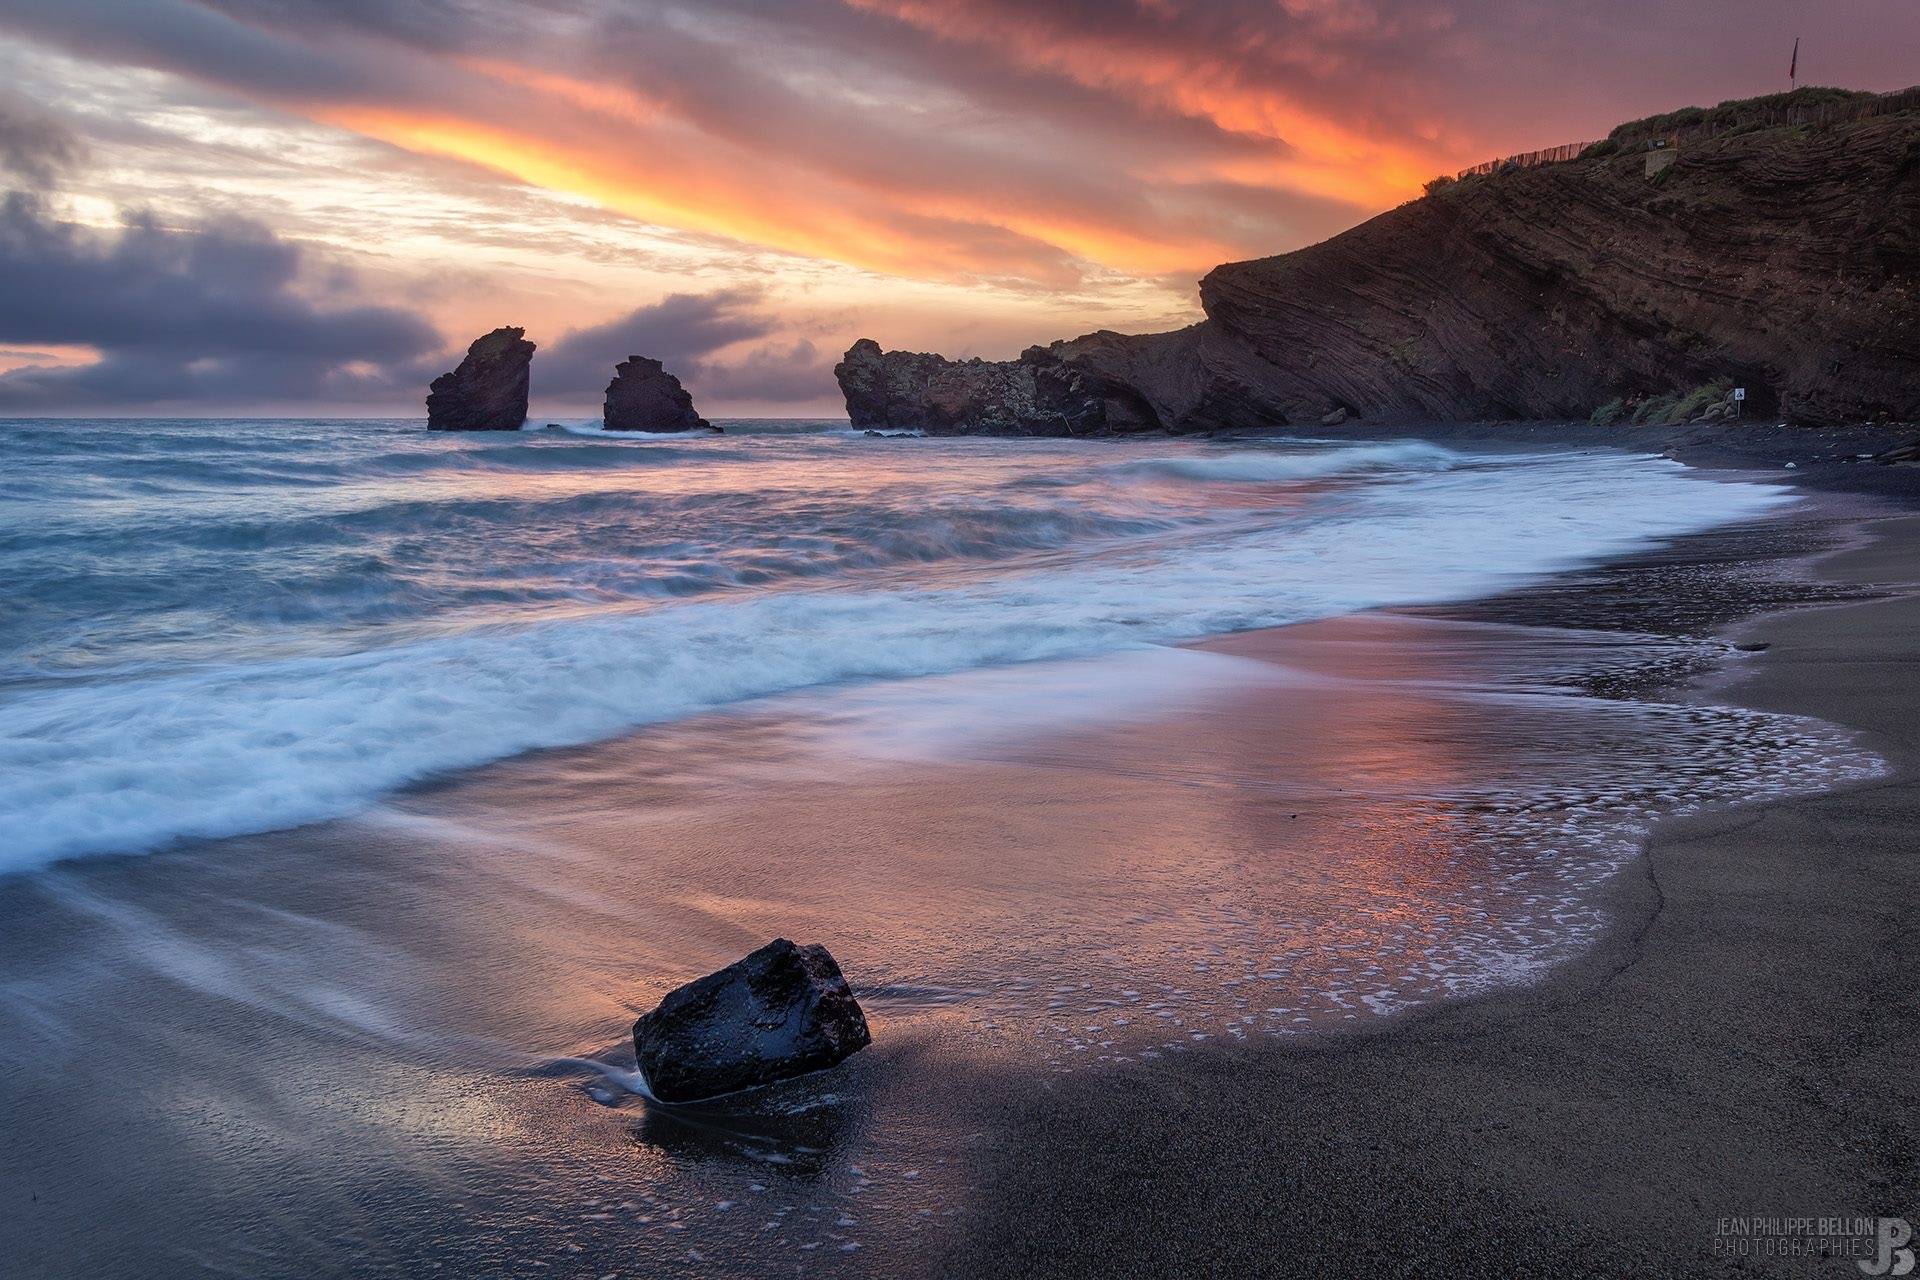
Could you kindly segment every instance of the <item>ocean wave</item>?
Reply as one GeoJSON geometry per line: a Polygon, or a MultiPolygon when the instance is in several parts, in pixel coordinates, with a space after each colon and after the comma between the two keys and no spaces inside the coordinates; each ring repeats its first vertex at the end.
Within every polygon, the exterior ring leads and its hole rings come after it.
{"type": "MultiPolygon", "coordinates": [[[[1194,522],[1182,517],[993,501],[872,507],[855,513],[796,500],[787,492],[746,489],[720,493],[648,494],[644,503],[629,491],[609,490],[549,494],[419,497],[275,517],[251,508],[222,518],[163,512],[113,526],[76,521],[0,534],[0,551],[15,553],[14,573],[38,573],[50,580],[71,575],[71,555],[109,555],[132,539],[203,558],[170,565],[169,577],[233,570],[215,557],[229,553],[281,553],[299,558],[278,568],[276,584],[320,553],[363,550],[402,569],[428,539],[442,545],[440,563],[455,567],[471,559],[488,572],[529,565],[542,574],[564,573],[567,564],[650,563],[681,568],[705,564],[722,583],[735,565],[758,564],[760,579],[785,572],[812,577],[839,571],[956,560],[989,560],[1086,541],[1159,533],[1194,522]]],[[[70,589],[86,592],[89,583],[75,580],[70,589]]]]}
{"type": "Polygon", "coordinates": [[[547,422],[537,425],[530,420],[519,429],[524,433],[564,434],[585,438],[636,443],[674,439],[687,440],[715,438],[715,432],[701,428],[672,432],[620,431],[609,430],[600,424],[547,422]]]}
{"type": "Polygon", "coordinates": [[[1146,476],[1202,482],[1240,484],[1285,482],[1389,470],[1415,472],[1446,470],[1466,462],[1466,455],[1426,442],[1408,441],[1305,451],[1277,449],[1226,453],[1212,456],[1182,456],[1135,460],[1112,465],[1111,472],[1125,476],[1146,476]]]}
{"type": "Polygon", "coordinates": [[[1592,455],[1420,471],[1357,490],[1340,503],[1274,520],[1178,526],[1176,538],[1113,539],[1076,554],[964,578],[750,592],[522,625],[491,625],[354,653],[227,663],[198,670],[34,688],[0,704],[0,870],[31,868],[61,857],[155,848],[181,838],[235,835],[352,814],[394,787],[533,749],[582,743],[744,700],[821,685],[945,673],[994,665],[1110,652],[1375,607],[1482,595],[1670,536],[1759,513],[1787,499],[1770,486],[1698,480],[1659,460],[1592,455]]]}
{"type": "Polygon", "coordinates": [[[479,471],[527,472],[571,472],[580,470],[654,468],[687,461],[731,461],[727,455],[664,446],[656,442],[691,438],[683,435],[642,436],[638,439],[596,431],[548,433],[546,439],[524,439],[506,432],[507,443],[472,444],[462,438],[442,451],[397,450],[368,457],[345,459],[330,465],[334,478],[348,480],[479,471]]]}
{"type": "Polygon", "coordinates": [[[961,503],[844,506],[762,491],[648,495],[645,502],[622,490],[579,493],[563,490],[549,496],[419,499],[273,517],[251,507],[224,519],[152,510],[131,523],[72,520],[0,534],[0,551],[15,591],[33,610],[0,611],[0,681],[40,679],[90,665],[115,666],[122,657],[85,621],[110,608],[128,616],[118,638],[184,661],[233,652],[236,646],[275,649],[365,647],[367,626],[439,631],[480,620],[529,621],[560,611],[660,601],[929,572],[942,565],[977,566],[1202,527],[1205,520],[981,498],[961,503]]]}
{"type": "Polygon", "coordinates": [[[293,457],[255,454],[251,449],[215,451],[203,455],[154,453],[88,459],[85,477],[74,477],[97,489],[105,479],[123,490],[137,488],[146,493],[190,495],[202,490],[268,489],[291,486],[326,488],[342,484],[443,476],[452,478],[479,473],[569,473],[660,468],[688,461],[715,462],[741,461],[729,455],[665,446],[653,442],[685,439],[677,435],[629,439],[611,433],[589,444],[582,435],[481,445],[462,438],[449,439],[441,450],[401,449],[367,453],[341,452],[333,456],[293,457]]]}

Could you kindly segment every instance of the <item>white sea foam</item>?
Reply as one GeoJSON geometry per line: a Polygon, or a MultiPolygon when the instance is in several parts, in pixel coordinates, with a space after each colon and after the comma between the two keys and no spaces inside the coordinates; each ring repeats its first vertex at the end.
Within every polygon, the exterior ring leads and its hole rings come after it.
{"type": "Polygon", "coordinates": [[[826,711],[831,717],[832,760],[844,760],[849,752],[886,760],[944,759],[1068,729],[1148,719],[1205,698],[1266,686],[1299,684],[1317,678],[1263,661],[1195,649],[1155,647],[1080,659],[975,669],[903,684],[882,682],[851,690],[798,694],[781,707],[803,717],[826,711]]]}
{"type": "Polygon", "coordinates": [[[609,430],[601,423],[590,420],[582,421],[578,420],[561,422],[547,421],[537,423],[530,419],[520,427],[520,432],[539,432],[562,433],[604,440],[642,443],[655,440],[684,439],[711,439],[716,433],[706,429],[694,429],[671,432],[621,431],[609,430]]]}
{"type": "Polygon", "coordinates": [[[1114,470],[1123,474],[1170,477],[1193,481],[1232,483],[1269,483],[1390,470],[1412,472],[1448,470],[1468,460],[1460,453],[1424,441],[1404,441],[1303,452],[1238,452],[1215,456],[1182,456],[1136,460],[1115,464],[1114,470]]]}
{"type": "Polygon", "coordinates": [[[538,748],[577,744],[751,698],[838,682],[888,679],[1102,653],[1388,605],[1479,596],[1673,535],[1756,514],[1789,500],[1775,487],[1700,480],[1672,462],[1614,455],[1543,455],[1477,463],[1429,445],[1381,445],[1303,454],[1256,450],[1128,464],[1182,477],[1253,482],[1368,471],[1380,476],[1315,506],[1213,521],[1142,522],[1146,531],[959,574],[814,580],[804,589],[743,590],[637,607],[629,601],[532,624],[485,624],[354,652],[201,664],[190,670],[59,681],[12,693],[0,707],[0,871],[34,867],[62,857],[153,848],[182,837],[211,837],[278,828],[352,813],[409,781],[538,748]]]}

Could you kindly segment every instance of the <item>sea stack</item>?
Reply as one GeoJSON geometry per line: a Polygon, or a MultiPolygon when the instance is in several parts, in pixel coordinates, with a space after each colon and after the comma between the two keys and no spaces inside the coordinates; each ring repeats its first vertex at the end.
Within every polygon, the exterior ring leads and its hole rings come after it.
{"type": "Polygon", "coordinates": [[[674,433],[698,430],[720,431],[696,412],[690,395],[675,376],[666,372],[660,361],[635,355],[616,366],[615,377],[607,388],[603,412],[603,425],[605,430],[656,433],[674,433]]]}
{"type": "Polygon", "coordinates": [[[501,327],[474,341],[458,368],[433,380],[426,400],[430,430],[463,431],[513,431],[521,428],[527,417],[530,381],[530,362],[537,345],[524,339],[523,327],[501,327]]]}

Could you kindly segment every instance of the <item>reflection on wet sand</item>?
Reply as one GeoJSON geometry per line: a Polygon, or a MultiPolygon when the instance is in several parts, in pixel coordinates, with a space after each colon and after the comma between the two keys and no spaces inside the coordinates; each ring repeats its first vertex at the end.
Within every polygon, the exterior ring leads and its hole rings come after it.
{"type": "Polygon", "coordinates": [[[463,1274],[512,1257],[624,1274],[668,1272],[693,1260],[770,1273],[832,1256],[881,1267],[964,1205],[966,1152],[979,1126],[969,1071],[1005,1064],[1066,1073],[1103,1060],[1168,1058],[1200,1043],[1348,1030],[1412,1005],[1535,974],[1599,927],[1598,889],[1653,812],[1817,783],[1874,765],[1818,726],[1752,712],[1583,697],[1586,672],[1673,660],[1676,644],[1639,637],[1373,616],[1232,637],[1200,647],[815,693],[653,730],[602,746],[526,758],[405,795],[367,818],[203,846],[144,860],[94,862],[0,885],[0,914],[37,927],[0,930],[0,1057],[36,1068],[0,1088],[19,1134],[66,1136],[13,1157],[40,1197],[20,1255],[82,1239],[100,1270],[125,1265],[159,1222],[188,1251],[165,1262],[277,1275],[352,1246],[360,1272],[407,1272],[430,1257],[463,1274]],[[868,1006],[877,1044],[841,1069],[714,1108],[652,1109],[620,1087],[633,1011],[776,935],[828,942],[868,1006]],[[140,1168],[144,1201],[128,1209],[86,1169],[140,1168]],[[73,1132],[58,1117],[83,1107],[97,1119],[73,1132]]]}

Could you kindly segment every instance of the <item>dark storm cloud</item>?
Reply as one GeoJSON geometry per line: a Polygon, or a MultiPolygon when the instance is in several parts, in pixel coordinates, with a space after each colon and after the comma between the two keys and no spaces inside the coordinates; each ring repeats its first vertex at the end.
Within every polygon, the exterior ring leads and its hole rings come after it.
{"type": "Polygon", "coordinates": [[[348,401],[424,380],[441,341],[423,321],[403,311],[335,296],[340,282],[308,260],[306,252],[256,223],[224,218],[185,228],[166,227],[146,215],[132,215],[118,231],[104,232],[61,219],[54,196],[42,190],[17,189],[0,196],[0,343],[94,348],[100,359],[80,367],[22,368],[0,377],[0,407],[14,410],[182,402],[210,403],[315,396],[348,401]],[[309,292],[316,281],[333,289],[309,292]]]}
{"type": "Polygon", "coordinates": [[[385,395],[425,381],[441,341],[423,321],[395,308],[361,304],[339,295],[346,282],[261,224],[238,218],[215,218],[181,229],[136,212],[110,233],[69,221],[59,214],[58,184],[80,165],[85,151],[68,127],[0,98],[0,164],[12,188],[0,192],[0,343],[92,348],[99,359],[80,365],[29,364],[0,376],[0,410],[19,411],[322,397],[336,402],[385,395]]]}

